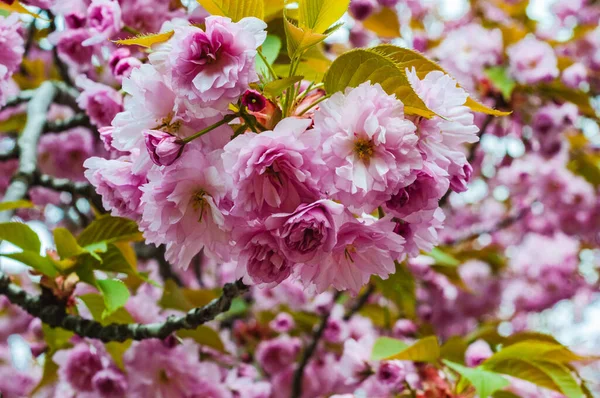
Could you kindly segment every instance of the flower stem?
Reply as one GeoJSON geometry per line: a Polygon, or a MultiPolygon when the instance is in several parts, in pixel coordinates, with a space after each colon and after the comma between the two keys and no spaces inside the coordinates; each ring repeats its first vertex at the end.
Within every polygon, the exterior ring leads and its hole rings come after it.
{"type": "Polygon", "coordinates": [[[268,69],[273,79],[273,80],[277,80],[277,75],[272,66],[265,57],[260,49],[257,52],[257,53],[263,62],[264,62],[268,69]]]}
{"type": "Polygon", "coordinates": [[[180,140],[181,144],[186,144],[203,135],[221,126],[230,122],[234,119],[238,117],[238,115],[236,114],[229,114],[231,115],[226,115],[222,120],[208,127],[189,137],[180,140]]]}
{"type": "Polygon", "coordinates": [[[328,96],[323,96],[317,100],[305,109],[300,113],[299,112],[298,116],[302,116],[303,115],[310,110],[316,106],[320,103],[324,101],[330,97],[328,96]]]}

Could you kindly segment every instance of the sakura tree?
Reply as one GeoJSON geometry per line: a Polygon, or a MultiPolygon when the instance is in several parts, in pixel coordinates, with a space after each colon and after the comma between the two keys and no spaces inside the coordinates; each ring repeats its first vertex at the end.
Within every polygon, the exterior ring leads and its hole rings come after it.
{"type": "Polygon", "coordinates": [[[596,104],[600,83],[600,4],[591,0],[468,0],[238,0],[0,0],[0,396],[5,397],[208,397],[212,398],[421,397],[592,397],[600,393],[600,329],[577,332],[598,307],[600,252],[600,130],[596,104]]]}

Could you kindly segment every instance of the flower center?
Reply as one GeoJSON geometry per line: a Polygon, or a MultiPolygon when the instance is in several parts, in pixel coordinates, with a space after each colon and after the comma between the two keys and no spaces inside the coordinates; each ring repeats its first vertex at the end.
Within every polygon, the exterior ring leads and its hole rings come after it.
{"type": "Polygon", "coordinates": [[[194,210],[200,212],[198,222],[201,222],[205,211],[208,204],[205,198],[206,192],[202,189],[200,189],[193,194],[192,201],[192,206],[194,210]]]}
{"type": "Polygon", "coordinates": [[[361,161],[365,162],[369,161],[374,153],[374,145],[372,140],[365,139],[357,139],[354,143],[354,151],[358,157],[361,161]]]}

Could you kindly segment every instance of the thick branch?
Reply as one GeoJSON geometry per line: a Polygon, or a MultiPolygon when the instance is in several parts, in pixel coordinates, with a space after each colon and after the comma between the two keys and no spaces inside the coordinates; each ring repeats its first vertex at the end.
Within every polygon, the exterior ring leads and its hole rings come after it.
{"type": "Polygon", "coordinates": [[[213,320],[220,314],[228,311],[234,298],[245,292],[249,288],[240,281],[227,284],[223,287],[223,293],[221,297],[213,300],[205,306],[191,310],[184,316],[171,316],[165,322],[148,324],[110,324],[104,326],[98,322],[66,313],[65,307],[59,304],[49,304],[40,297],[29,294],[19,287],[11,282],[9,277],[0,270],[0,294],[4,295],[14,304],[19,306],[35,317],[52,327],[59,327],[73,332],[82,337],[98,339],[104,342],[116,341],[121,342],[131,339],[136,340],[141,340],[153,338],[164,339],[178,330],[185,329],[194,329],[203,324],[213,320]]]}
{"type": "MultiPolygon", "coordinates": [[[[20,153],[19,168],[7,190],[3,200],[6,202],[19,200],[25,197],[28,189],[32,182],[37,165],[37,145],[46,123],[46,115],[51,104],[57,94],[57,87],[51,82],[44,82],[35,92],[28,105],[27,110],[27,121],[22,133],[17,140],[17,144],[20,153]]],[[[0,212],[0,221],[7,221],[12,217],[13,211],[0,212]]]]}
{"type": "MultiPolygon", "coordinates": [[[[329,311],[322,316],[321,322],[317,330],[313,334],[311,343],[304,351],[297,369],[294,374],[292,387],[291,398],[300,398],[302,395],[302,384],[304,371],[309,361],[314,354],[322,336],[327,326],[330,315],[329,311]]],[[[334,297],[333,302],[335,303],[340,296],[340,292],[337,292],[334,297]]]]}

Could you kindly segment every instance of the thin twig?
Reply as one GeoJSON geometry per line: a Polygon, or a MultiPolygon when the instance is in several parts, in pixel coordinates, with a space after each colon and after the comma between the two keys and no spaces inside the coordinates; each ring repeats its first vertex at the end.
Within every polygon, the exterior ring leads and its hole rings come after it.
{"type": "MultiPolygon", "coordinates": [[[[305,369],[309,361],[314,354],[322,336],[327,326],[330,315],[329,311],[322,316],[320,325],[313,334],[311,343],[304,351],[297,369],[294,374],[292,386],[291,398],[300,398],[302,395],[302,381],[305,369]]],[[[333,302],[335,303],[340,296],[340,292],[337,292],[334,297],[333,302]]]]}
{"type": "Polygon", "coordinates": [[[165,258],[165,253],[166,249],[164,245],[160,245],[155,252],[155,257],[158,262],[159,268],[159,273],[161,277],[165,282],[170,279],[174,281],[178,286],[183,286],[183,283],[179,275],[172,270],[171,265],[165,258]]]}
{"type": "Polygon", "coordinates": [[[205,306],[191,310],[185,316],[172,316],[163,322],[148,324],[111,324],[107,325],[75,315],[67,314],[65,307],[59,303],[52,303],[40,296],[33,296],[11,282],[9,276],[0,271],[0,293],[6,296],[10,302],[22,308],[31,315],[38,318],[44,323],[52,327],[59,327],[73,332],[82,337],[98,339],[104,342],[122,342],[130,339],[141,340],[153,338],[164,339],[178,330],[186,329],[191,330],[207,322],[214,320],[218,315],[228,311],[234,298],[245,292],[249,288],[240,281],[226,284],[223,288],[223,294],[218,298],[213,300],[205,306]]]}
{"type": "Polygon", "coordinates": [[[56,133],[66,131],[73,128],[78,127],[84,127],[88,128],[93,129],[93,128],[87,115],[83,113],[79,113],[68,119],[56,121],[52,122],[48,121],[45,128],[44,133],[56,133]]]}
{"type": "MultiPolygon", "coordinates": [[[[37,165],[37,145],[43,130],[46,123],[46,114],[57,93],[57,88],[52,82],[46,81],[37,90],[28,104],[27,113],[27,121],[22,133],[17,140],[17,144],[20,153],[19,162],[19,168],[8,188],[3,199],[4,202],[8,202],[23,199],[26,195],[29,187],[33,181],[37,165]]],[[[10,220],[14,212],[9,210],[0,213],[0,222],[10,220]]]]}
{"type": "Polygon", "coordinates": [[[373,284],[369,284],[367,288],[363,294],[357,298],[353,305],[349,309],[346,313],[343,318],[347,322],[352,316],[362,309],[362,308],[368,301],[370,297],[375,291],[375,287],[373,284]]]}
{"type": "Polygon", "coordinates": [[[25,90],[7,100],[5,105],[0,109],[4,110],[13,107],[17,106],[30,100],[33,96],[35,92],[35,90],[25,90]]]}
{"type": "Polygon", "coordinates": [[[202,268],[204,257],[204,250],[202,249],[193,259],[192,261],[193,269],[195,275],[198,283],[201,288],[203,288],[204,284],[202,274],[202,268]]]}

